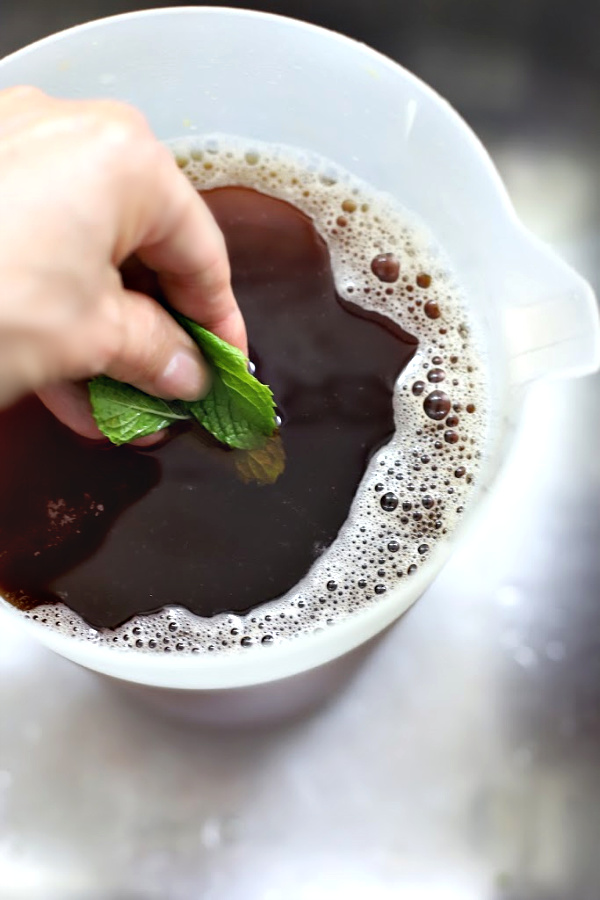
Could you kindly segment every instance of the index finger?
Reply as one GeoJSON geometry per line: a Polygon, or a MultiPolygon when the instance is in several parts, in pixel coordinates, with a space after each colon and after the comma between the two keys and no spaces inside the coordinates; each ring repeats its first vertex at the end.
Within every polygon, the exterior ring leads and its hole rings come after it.
{"type": "Polygon", "coordinates": [[[147,154],[145,165],[136,167],[137,203],[133,206],[135,222],[129,221],[125,230],[133,246],[121,246],[126,256],[133,252],[149,267],[158,273],[161,284],[171,304],[185,315],[247,353],[247,338],[245,325],[231,286],[231,273],[224,237],[208,207],[180,169],[169,151],[156,141],[155,152],[147,154]]]}

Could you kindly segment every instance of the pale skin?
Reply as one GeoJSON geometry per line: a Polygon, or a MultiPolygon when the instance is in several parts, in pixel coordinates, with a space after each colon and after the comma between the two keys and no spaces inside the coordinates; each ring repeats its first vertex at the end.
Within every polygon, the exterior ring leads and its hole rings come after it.
{"type": "Polygon", "coordinates": [[[246,329],[231,287],[229,263],[223,237],[209,210],[137,110],[111,100],[69,101],[52,98],[29,86],[0,91],[0,406],[6,406],[25,394],[35,391],[56,417],[85,438],[100,438],[87,399],[85,380],[102,372],[164,399],[197,399],[209,389],[209,374],[196,346],[168,313],[150,297],[123,288],[118,268],[133,252],[157,274],[172,306],[247,353],[246,329]]]}

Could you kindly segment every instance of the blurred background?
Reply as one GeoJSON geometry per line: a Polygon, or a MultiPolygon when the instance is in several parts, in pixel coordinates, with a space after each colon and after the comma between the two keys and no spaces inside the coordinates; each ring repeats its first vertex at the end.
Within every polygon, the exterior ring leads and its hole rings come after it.
{"type": "MultiPolygon", "coordinates": [[[[529,397],[515,449],[491,505],[488,525],[469,537],[431,590],[387,637],[336,703],[302,722],[254,733],[220,734],[197,731],[155,719],[112,693],[92,677],[34,645],[7,622],[0,633],[0,900],[359,900],[599,900],[600,884],[600,379],[595,376],[575,382],[537,385],[529,397]]],[[[297,17],[346,33],[393,57],[436,88],[459,110],[487,145],[526,224],[600,288],[600,4],[594,0],[320,0],[282,0],[265,4],[229,3],[297,17]]],[[[153,5],[103,0],[0,0],[0,56],[50,33],[87,20],[153,5]]]]}
{"type": "MultiPolygon", "coordinates": [[[[466,115],[496,127],[517,114],[534,128],[545,116],[566,129],[577,126],[593,135],[597,127],[600,101],[600,55],[597,50],[600,33],[600,6],[592,0],[519,0],[400,0],[322,0],[318,4],[301,0],[276,0],[264,3],[203,4],[250,8],[298,18],[348,34],[399,60],[439,90],[466,115]]],[[[48,34],[96,18],[149,7],[173,7],[187,4],[162,2],[141,4],[116,0],[63,0],[49,4],[39,0],[3,0],[1,11],[0,48],[1,56],[48,34]]]]}

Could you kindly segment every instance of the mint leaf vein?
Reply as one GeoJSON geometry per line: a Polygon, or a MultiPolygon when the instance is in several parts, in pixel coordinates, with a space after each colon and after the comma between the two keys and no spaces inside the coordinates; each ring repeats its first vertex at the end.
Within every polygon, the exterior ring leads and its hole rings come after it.
{"type": "Polygon", "coordinates": [[[182,401],[166,401],[147,394],[130,385],[119,382],[103,375],[91,380],[89,384],[89,394],[95,420],[102,433],[114,444],[123,444],[140,437],[152,434],[177,421],[194,418],[219,441],[233,448],[252,450],[261,446],[275,433],[275,406],[271,389],[248,372],[246,359],[240,350],[230,345],[184,316],[172,313],[197,344],[211,369],[212,383],[210,391],[203,399],[190,403],[182,401]]]}

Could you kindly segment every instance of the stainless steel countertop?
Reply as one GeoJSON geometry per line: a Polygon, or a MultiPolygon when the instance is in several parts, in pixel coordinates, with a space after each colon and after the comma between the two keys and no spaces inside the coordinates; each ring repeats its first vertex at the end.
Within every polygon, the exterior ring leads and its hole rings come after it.
{"type": "MultiPolygon", "coordinates": [[[[599,900],[600,880],[600,377],[538,385],[529,397],[513,453],[491,500],[485,524],[465,539],[436,584],[384,639],[343,693],[329,707],[304,720],[269,730],[219,733],[173,724],[142,710],[90,674],[50,654],[3,617],[0,633],[0,900],[364,900],[599,900]]],[[[600,215],[594,158],[566,141],[552,146],[498,140],[491,146],[523,217],[600,287],[600,215]]]]}

